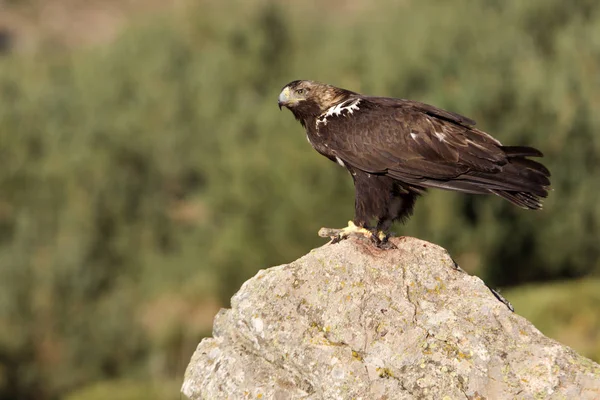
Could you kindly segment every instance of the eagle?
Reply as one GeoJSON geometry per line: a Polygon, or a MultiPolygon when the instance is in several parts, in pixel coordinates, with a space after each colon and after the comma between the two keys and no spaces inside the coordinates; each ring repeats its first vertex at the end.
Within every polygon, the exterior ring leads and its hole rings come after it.
{"type": "Polygon", "coordinates": [[[475,128],[475,121],[464,116],[423,103],[404,99],[368,96],[330,85],[308,80],[296,80],[284,86],[278,98],[278,108],[287,107],[305,129],[308,141],[317,152],[347,169],[351,175],[355,185],[355,216],[345,229],[328,230],[335,242],[354,234],[366,236],[379,245],[387,242],[392,224],[396,221],[405,221],[412,214],[416,199],[430,187],[472,194],[491,194],[499,196],[522,208],[535,210],[542,209],[542,199],[547,197],[550,184],[550,172],[545,166],[529,157],[543,157],[542,152],[530,146],[505,146],[487,133],[475,128]]]}

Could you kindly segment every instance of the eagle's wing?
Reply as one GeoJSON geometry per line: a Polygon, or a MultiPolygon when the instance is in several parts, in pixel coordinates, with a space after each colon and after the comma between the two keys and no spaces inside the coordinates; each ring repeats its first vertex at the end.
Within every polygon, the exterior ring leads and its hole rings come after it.
{"type": "Polygon", "coordinates": [[[327,125],[327,139],[330,149],[344,162],[355,168],[370,173],[385,174],[401,181],[426,187],[435,187],[472,193],[495,193],[505,197],[501,192],[524,192],[533,194],[530,204],[518,204],[526,207],[537,208],[538,200],[534,196],[546,197],[549,172],[542,164],[529,160],[525,156],[543,156],[539,151],[528,147],[507,147],[486,133],[472,127],[475,121],[425,104],[403,100],[375,98],[362,98],[358,105],[359,109],[349,115],[342,115],[329,119],[327,125]]]}
{"type": "Polygon", "coordinates": [[[475,121],[462,115],[438,108],[428,104],[410,100],[400,99],[381,97],[363,96],[363,98],[373,104],[378,104],[379,106],[396,108],[399,107],[407,109],[410,108],[417,110],[428,115],[466,126],[471,127],[476,125],[475,121]]]}

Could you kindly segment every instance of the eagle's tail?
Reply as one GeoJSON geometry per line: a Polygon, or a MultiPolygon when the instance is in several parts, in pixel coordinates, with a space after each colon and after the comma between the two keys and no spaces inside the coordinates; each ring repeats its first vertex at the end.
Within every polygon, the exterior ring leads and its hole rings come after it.
{"type": "Polygon", "coordinates": [[[504,172],[498,176],[498,180],[506,182],[509,185],[514,185],[516,190],[506,190],[492,189],[491,192],[503,198],[520,207],[528,209],[542,209],[542,199],[547,197],[550,184],[550,172],[545,166],[538,162],[531,160],[525,157],[542,157],[543,155],[540,151],[534,148],[525,146],[503,146],[502,149],[508,157],[509,163],[504,172]]]}
{"type": "Polygon", "coordinates": [[[491,190],[491,192],[503,198],[520,207],[528,209],[537,210],[542,209],[542,201],[541,197],[527,192],[516,192],[495,190],[491,190]]]}
{"type": "Polygon", "coordinates": [[[550,173],[546,166],[525,157],[543,157],[542,153],[536,149],[524,146],[502,146],[501,148],[509,162],[503,165],[501,171],[470,171],[454,179],[447,180],[435,179],[425,179],[414,183],[427,187],[432,187],[474,194],[495,194],[520,207],[534,210],[542,208],[542,200],[547,197],[550,185],[550,173]]]}

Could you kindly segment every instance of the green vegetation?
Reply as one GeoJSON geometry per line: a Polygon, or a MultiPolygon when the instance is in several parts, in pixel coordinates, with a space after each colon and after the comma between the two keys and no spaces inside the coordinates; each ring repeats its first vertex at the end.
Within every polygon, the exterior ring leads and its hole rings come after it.
{"type": "Polygon", "coordinates": [[[581,281],[557,282],[540,285],[528,285],[508,290],[504,294],[513,304],[517,313],[532,322],[542,333],[574,348],[580,353],[596,361],[600,360],[600,301],[600,279],[590,279],[581,281]]]}
{"type": "MultiPolygon", "coordinates": [[[[65,400],[138,400],[154,400],[179,399],[177,394],[181,385],[180,381],[154,383],[134,381],[110,381],[92,385],[67,396],[65,400]]],[[[181,399],[185,398],[182,394],[181,399]]]]}
{"type": "Polygon", "coordinates": [[[70,398],[89,399],[114,387],[141,393],[130,398],[147,398],[143,388],[130,388],[129,381],[171,382],[180,378],[196,343],[210,331],[212,317],[244,280],[261,268],[290,261],[324,241],[315,235],[320,226],[341,227],[353,214],[353,188],[347,173],[313,151],[290,112],[279,113],[275,102],[281,87],[293,79],[310,78],[367,93],[417,99],[465,114],[505,143],[534,145],[544,150],[555,188],[542,212],[524,212],[497,198],[432,192],[418,204],[415,217],[397,232],[431,240],[449,249],[460,264],[497,287],[600,273],[600,208],[596,195],[600,172],[600,3],[591,0],[469,1],[388,2],[367,8],[340,8],[337,2],[319,4],[318,12],[305,5],[278,6],[278,2],[205,3],[180,15],[158,18],[132,28],[110,46],[69,52],[49,48],[39,53],[0,58],[0,372],[0,399],[55,399],[101,381],[128,381],[79,391],[70,398]]]}

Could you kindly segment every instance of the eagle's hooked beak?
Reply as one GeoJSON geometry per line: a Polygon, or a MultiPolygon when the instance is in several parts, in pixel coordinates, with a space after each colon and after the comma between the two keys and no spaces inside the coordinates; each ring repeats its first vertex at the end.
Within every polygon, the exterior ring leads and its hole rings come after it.
{"type": "Polygon", "coordinates": [[[280,110],[290,102],[290,89],[287,87],[285,87],[280,94],[278,100],[278,105],[280,110]]]}

